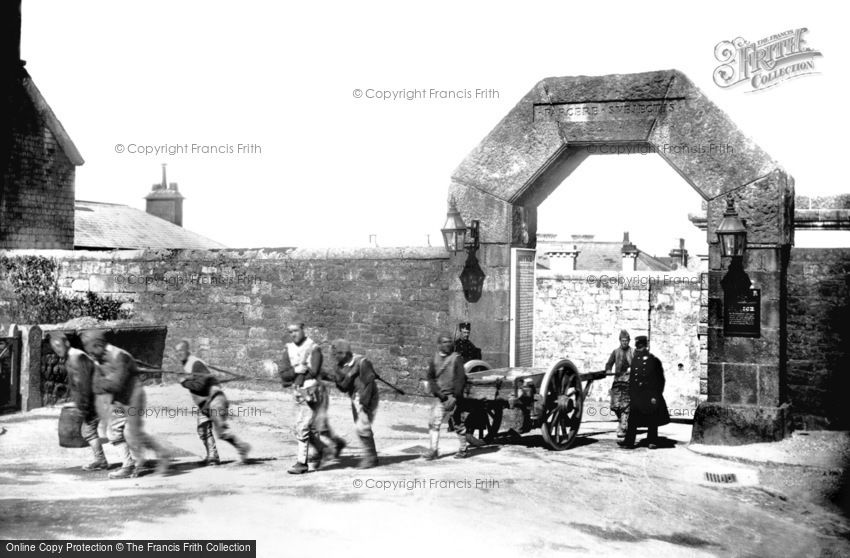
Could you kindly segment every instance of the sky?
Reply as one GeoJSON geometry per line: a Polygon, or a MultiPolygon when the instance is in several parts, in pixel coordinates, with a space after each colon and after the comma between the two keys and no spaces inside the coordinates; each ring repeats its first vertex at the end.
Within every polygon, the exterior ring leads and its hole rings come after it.
{"type": "MultiPolygon", "coordinates": [[[[527,2],[285,2],[193,0],[107,1],[23,0],[22,56],[31,75],[86,160],[76,173],[76,198],[144,207],[143,198],[160,179],[162,162],[184,196],[184,227],[232,247],[322,246],[366,246],[372,233],[380,246],[439,245],[451,174],[461,161],[540,79],[551,76],[599,75],[673,69],[682,71],[749,136],[794,176],[798,195],[829,195],[850,192],[843,170],[842,132],[847,129],[848,49],[846,23],[836,3],[816,2],[606,3],[527,2]],[[744,87],[719,88],[713,80],[715,44],[738,37],[753,41],[805,26],[807,45],[823,53],[816,61],[817,74],[790,80],[764,91],[747,93],[744,87]],[[479,99],[377,99],[370,91],[426,89],[494,91],[479,99]],[[190,153],[144,153],[144,149],[187,145],[190,153]],[[223,153],[192,153],[192,146],[224,146],[223,153]]],[[[664,256],[680,236],[692,252],[705,252],[705,235],[690,224],[686,214],[699,211],[701,199],[657,154],[589,157],[540,207],[538,232],[596,235],[600,240],[620,240],[627,229],[639,248],[664,256]]],[[[846,233],[798,234],[797,245],[850,245],[846,233]]]]}

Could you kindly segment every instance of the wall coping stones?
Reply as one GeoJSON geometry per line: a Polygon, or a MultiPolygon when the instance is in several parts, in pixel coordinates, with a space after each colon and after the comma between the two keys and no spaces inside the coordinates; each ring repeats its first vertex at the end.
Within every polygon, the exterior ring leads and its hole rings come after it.
{"type": "Polygon", "coordinates": [[[98,251],[80,250],[0,250],[0,254],[10,257],[32,255],[55,258],[59,260],[146,261],[160,261],[164,260],[183,261],[238,260],[393,260],[397,259],[422,260],[449,260],[450,256],[443,247],[417,247],[393,247],[379,248],[373,247],[329,248],[264,248],[201,250],[159,250],[155,249],[98,251]]]}

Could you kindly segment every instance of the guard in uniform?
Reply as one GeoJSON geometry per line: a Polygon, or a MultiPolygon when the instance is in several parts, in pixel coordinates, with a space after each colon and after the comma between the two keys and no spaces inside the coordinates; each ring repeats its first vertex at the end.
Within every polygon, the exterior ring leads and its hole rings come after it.
{"type": "Polygon", "coordinates": [[[658,427],[669,423],[670,419],[668,410],[663,395],[665,381],[662,364],[659,359],[649,352],[647,336],[638,336],[635,340],[635,349],[629,378],[630,396],[630,409],[627,433],[625,438],[622,442],[618,442],[622,447],[630,449],[634,447],[637,426],[647,426],[647,443],[649,449],[656,449],[658,440],[658,427]]]}
{"type": "Polygon", "coordinates": [[[323,359],[321,349],[317,343],[305,335],[303,323],[297,322],[288,325],[288,331],[292,341],[286,345],[286,350],[279,368],[282,381],[285,387],[290,385],[295,388],[295,399],[297,407],[297,417],[295,427],[297,446],[296,463],[287,471],[292,474],[302,474],[319,468],[327,446],[321,439],[322,435],[329,439],[333,445],[333,457],[338,458],[347,443],[332,431],[328,418],[329,398],[327,390],[321,380],[323,359]],[[314,449],[312,459],[309,455],[310,447],[314,449]]]}
{"type": "Polygon", "coordinates": [[[610,408],[616,415],[618,420],[617,433],[617,438],[621,440],[625,438],[628,425],[629,407],[629,373],[634,351],[630,346],[630,334],[625,330],[621,330],[619,337],[620,346],[612,352],[605,366],[606,372],[615,374],[610,392],[610,408]]]}
{"type": "Polygon", "coordinates": [[[464,364],[471,360],[481,359],[482,354],[480,349],[475,346],[469,339],[471,331],[471,322],[461,322],[458,326],[459,335],[457,339],[454,343],[453,352],[459,354],[464,364]]]}
{"type": "Polygon", "coordinates": [[[65,359],[65,365],[71,389],[72,401],[83,416],[83,421],[81,425],[81,435],[88,443],[93,455],[93,461],[81,468],[87,471],[108,469],[108,464],[98,432],[100,420],[95,403],[95,394],[93,390],[93,377],[95,370],[95,363],[86,353],[76,348],[71,347],[70,343],[64,333],[60,331],[51,331],[48,335],[51,348],[60,359],[65,359]]]}
{"type": "Polygon", "coordinates": [[[96,361],[93,389],[96,394],[98,390],[112,395],[112,404],[107,437],[122,455],[122,468],[109,474],[109,479],[118,479],[138,476],[144,469],[144,450],[149,449],[154,451],[158,459],[157,473],[167,474],[170,467],[171,456],[157,441],[144,430],[143,419],[146,407],[146,395],[140,379],[136,362],[129,353],[106,342],[103,331],[98,330],[84,330],[80,336],[86,352],[96,361]]]}
{"type": "Polygon", "coordinates": [[[189,342],[183,339],[175,347],[176,354],[186,373],[191,376],[181,381],[181,385],[189,391],[196,407],[197,417],[197,432],[206,450],[205,465],[220,465],[220,459],[213,430],[216,436],[234,446],[242,463],[247,462],[250,445],[240,439],[231,431],[228,421],[228,401],[220,385],[220,381],[211,373],[205,362],[191,354],[189,342]]]}
{"type": "Polygon", "coordinates": [[[338,339],[332,343],[332,350],[337,363],[334,379],[338,388],[350,397],[355,428],[360,439],[364,452],[358,467],[364,469],[373,467],[377,465],[377,454],[372,425],[378,405],[379,398],[376,380],[376,374],[371,362],[365,356],[353,354],[350,345],[346,340],[338,339]]]}
{"type": "Polygon", "coordinates": [[[455,426],[455,430],[461,447],[454,457],[459,458],[465,458],[469,456],[467,434],[464,422],[461,418],[461,414],[463,407],[463,395],[466,379],[463,359],[457,352],[453,351],[453,343],[450,335],[444,334],[438,337],[438,350],[431,360],[427,374],[429,389],[436,399],[433,407],[429,424],[430,444],[430,450],[422,456],[428,460],[437,459],[441,424],[451,417],[455,426]]]}

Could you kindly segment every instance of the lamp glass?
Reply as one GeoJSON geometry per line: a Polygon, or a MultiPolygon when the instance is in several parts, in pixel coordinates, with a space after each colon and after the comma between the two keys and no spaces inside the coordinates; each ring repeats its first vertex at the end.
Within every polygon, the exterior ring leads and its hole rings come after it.
{"type": "Polygon", "coordinates": [[[725,257],[743,256],[746,246],[746,232],[728,232],[726,233],[719,233],[721,248],[721,254],[725,257]]]}
{"type": "Polygon", "coordinates": [[[446,250],[455,253],[464,249],[467,230],[466,224],[464,222],[453,201],[450,205],[445,224],[441,230],[443,237],[446,250]]]}

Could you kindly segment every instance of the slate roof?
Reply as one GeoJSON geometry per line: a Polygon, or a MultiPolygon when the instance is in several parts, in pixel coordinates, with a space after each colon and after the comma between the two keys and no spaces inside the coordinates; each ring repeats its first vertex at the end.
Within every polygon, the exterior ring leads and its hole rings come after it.
{"type": "MultiPolygon", "coordinates": [[[[549,267],[548,257],[544,256],[548,252],[571,251],[575,247],[579,252],[576,263],[576,271],[605,271],[622,269],[622,251],[623,243],[619,241],[590,241],[576,240],[574,241],[546,242],[538,242],[537,250],[539,255],[538,262],[545,268],[549,267]]],[[[638,249],[638,259],[636,268],[640,271],[672,271],[675,267],[638,249]]]]}
{"type": "Polygon", "coordinates": [[[124,205],[76,200],[75,205],[75,249],[138,249],[147,248],[170,249],[222,249],[226,246],[139,209],[124,205]]]}
{"type": "Polygon", "coordinates": [[[84,160],[68,134],[50,107],[26,70],[22,70],[22,84],[33,105],[47,127],[51,132],[62,150],[72,164],[78,166],[84,164],[84,160]]]}

